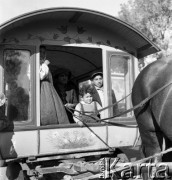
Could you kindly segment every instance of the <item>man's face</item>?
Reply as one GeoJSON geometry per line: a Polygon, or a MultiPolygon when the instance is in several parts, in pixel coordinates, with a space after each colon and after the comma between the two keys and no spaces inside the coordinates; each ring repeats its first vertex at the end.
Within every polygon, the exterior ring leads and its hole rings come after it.
{"type": "Polygon", "coordinates": [[[92,82],[96,87],[101,88],[103,85],[103,77],[99,75],[95,76],[93,80],[92,81],[92,82]]]}

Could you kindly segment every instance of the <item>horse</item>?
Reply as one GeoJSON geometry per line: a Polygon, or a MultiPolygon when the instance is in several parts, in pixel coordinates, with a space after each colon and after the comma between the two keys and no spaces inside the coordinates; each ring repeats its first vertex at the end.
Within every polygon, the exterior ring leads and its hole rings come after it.
{"type": "MultiPolygon", "coordinates": [[[[134,113],[139,129],[142,142],[142,151],[144,156],[147,157],[154,155],[161,152],[163,150],[170,148],[172,145],[172,56],[168,57],[164,57],[159,60],[155,61],[144,68],[140,73],[136,79],[133,86],[132,91],[132,102],[133,106],[137,105],[145,99],[151,96],[155,92],[164,86],[167,87],[164,88],[140,108],[135,108],[134,113]],[[169,84],[168,86],[165,85],[169,84]],[[165,143],[165,148],[164,146],[165,143]]],[[[153,159],[152,162],[167,162],[172,161],[172,157],[169,153],[168,155],[159,156],[153,159]]]]}

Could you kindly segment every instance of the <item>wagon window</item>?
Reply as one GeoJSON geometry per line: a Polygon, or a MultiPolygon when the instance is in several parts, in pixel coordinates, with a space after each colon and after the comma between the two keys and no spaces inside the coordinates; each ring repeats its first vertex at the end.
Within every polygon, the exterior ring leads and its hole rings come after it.
{"type": "MultiPolygon", "coordinates": [[[[130,58],[129,56],[119,55],[112,55],[110,60],[111,74],[112,90],[114,91],[116,98],[117,101],[119,101],[130,93],[130,58]]],[[[130,108],[131,103],[130,102],[130,97],[127,98],[118,103],[118,107],[119,113],[124,111],[130,108]]],[[[127,113],[129,114],[122,115],[124,116],[128,116],[131,114],[127,113]]]]}
{"type": "Polygon", "coordinates": [[[30,106],[31,98],[30,87],[31,83],[30,82],[30,51],[24,50],[15,50],[9,49],[4,51],[4,69],[5,93],[8,99],[7,104],[6,112],[7,118],[11,121],[18,121],[18,122],[22,121],[26,121],[30,119],[30,113],[31,115],[30,106]]]}

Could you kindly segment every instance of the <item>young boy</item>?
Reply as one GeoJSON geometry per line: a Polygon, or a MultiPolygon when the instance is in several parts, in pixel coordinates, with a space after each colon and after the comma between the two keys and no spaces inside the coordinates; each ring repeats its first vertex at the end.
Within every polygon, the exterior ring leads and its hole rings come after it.
{"type": "MultiPolygon", "coordinates": [[[[97,112],[97,110],[100,110],[102,108],[98,102],[94,101],[93,100],[92,93],[93,89],[92,86],[88,85],[83,85],[79,92],[81,97],[81,102],[76,105],[73,119],[78,125],[82,126],[84,125],[83,122],[86,123],[94,123],[98,121],[99,119],[97,112]]],[[[101,112],[100,115],[101,117],[101,112]]]]}

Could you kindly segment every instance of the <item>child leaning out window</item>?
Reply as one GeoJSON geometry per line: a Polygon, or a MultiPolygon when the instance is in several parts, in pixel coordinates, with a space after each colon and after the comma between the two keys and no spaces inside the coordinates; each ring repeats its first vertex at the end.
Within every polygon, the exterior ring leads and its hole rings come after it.
{"type": "Polygon", "coordinates": [[[73,118],[76,123],[81,126],[85,125],[82,123],[95,123],[99,121],[101,116],[101,111],[99,115],[97,112],[98,110],[102,109],[102,108],[98,102],[94,101],[93,100],[92,94],[93,90],[91,85],[83,85],[80,89],[79,93],[81,98],[80,97],[80,102],[76,105],[74,114],[73,118]]]}

